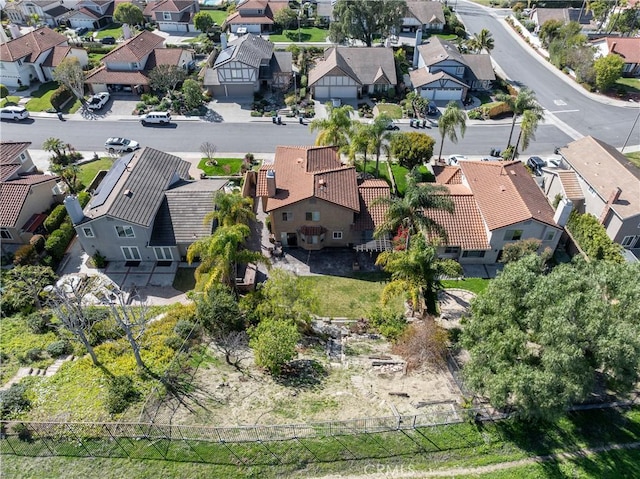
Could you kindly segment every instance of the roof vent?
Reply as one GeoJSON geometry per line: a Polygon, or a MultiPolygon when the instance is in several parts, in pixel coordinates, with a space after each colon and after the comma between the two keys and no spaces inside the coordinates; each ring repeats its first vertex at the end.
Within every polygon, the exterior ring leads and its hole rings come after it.
{"type": "Polygon", "coordinates": [[[319,181],[319,185],[323,186],[326,185],[326,182],[324,178],[320,178],[319,181]]]}
{"type": "Polygon", "coordinates": [[[506,191],[506,187],[504,185],[500,185],[499,187],[502,192],[506,191]]]}
{"type": "Polygon", "coordinates": [[[514,176],[517,176],[517,172],[516,174],[515,170],[509,170],[510,174],[514,176]]]}
{"type": "Polygon", "coordinates": [[[126,189],[123,193],[123,195],[130,198],[132,195],[132,191],[130,189],[126,189]]]}

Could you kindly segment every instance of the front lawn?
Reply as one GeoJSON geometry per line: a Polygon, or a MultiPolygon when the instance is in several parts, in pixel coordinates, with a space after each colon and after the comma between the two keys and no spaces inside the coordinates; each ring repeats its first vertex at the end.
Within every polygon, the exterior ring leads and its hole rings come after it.
{"type": "Polygon", "coordinates": [[[480,294],[486,290],[489,284],[490,280],[481,278],[466,278],[461,280],[442,280],[443,287],[446,289],[455,288],[466,290],[472,292],[476,294],[480,294]]]}
{"type": "MultiPolygon", "coordinates": [[[[58,87],[58,83],[54,81],[42,84],[36,91],[31,93],[31,100],[28,101],[25,107],[28,111],[35,112],[44,112],[53,108],[50,102],[50,98],[58,87]]],[[[81,101],[77,99],[74,101],[69,101],[62,110],[65,113],[75,113],[81,106],[81,101]]]]}
{"type": "Polygon", "coordinates": [[[242,158],[216,158],[210,161],[204,158],[198,163],[198,168],[204,172],[206,176],[226,176],[237,175],[240,173],[242,162],[242,158]]]}
{"type": "MultiPolygon", "coordinates": [[[[394,178],[398,195],[403,197],[406,192],[407,178],[409,171],[407,168],[396,163],[392,163],[391,168],[394,178]]],[[[420,181],[425,182],[431,182],[435,180],[425,165],[420,165],[418,169],[422,176],[420,181]]],[[[430,159],[426,159],[427,161],[430,159]]]]}
{"type": "Polygon", "coordinates": [[[621,87],[630,92],[635,93],[640,93],[640,79],[636,78],[619,78],[616,82],[616,86],[621,87]]]}
{"type": "Polygon", "coordinates": [[[95,38],[99,40],[105,37],[113,37],[117,39],[123,36],[122,25],[116,23],[112,23],[104,29],[96,32],[95,38]]]}
{"type": "Polygon", "coordinates": [[[633,164],[639,168],[640,168],[640,152],[634,152],[632,153],[628,153],[624,155],[633,163],[633,164]]]}
{"type": "Polygon", "coordinates": [[[458,37],[457,35],[453,34],[436,34],[432,35],[440,38],[443,40],[454,42],[458,37]]]}
{"type": "Polygon", "coordinates": [[[0,100],[0,107],[8,106],[17,105],[21,97],[17,96],[8,96],[0,100]]]}
{"type": "Polygon", "coordinates": [[[299,32],[297,29],[291,30],[285,30],[280,34],[273,34],[269,35],[269,40],[272,42],[325,42],[329,34],[328,30],[315,27],[308,27],[306,28],[301,28],[299,32]]]}
{"type": "Polygon", "coordinates": [[[104,170],[109,170],[113,164],[113,158],[103,157],[98,160],[82,164],[79,168],[80,170],[77,178],[86,188],[95,177],[99,171],[104,170]]]}
{"type": "Polygon", "coordinates": [[[222,25],[228,16],[228,13],[224,10],[207,10],[201,9],[200,11],[205,13],[212,18],[214,22],[215,22],[219,25],[222,25]]]}
{"type": "Polygon", "coordinates": [[[388,116],[393,119],[399,119],[403,118],[402,109],[400,105],[388,103],[378,103],[375,108],[376,108],[379,114],[385,113],[388,116]]]}

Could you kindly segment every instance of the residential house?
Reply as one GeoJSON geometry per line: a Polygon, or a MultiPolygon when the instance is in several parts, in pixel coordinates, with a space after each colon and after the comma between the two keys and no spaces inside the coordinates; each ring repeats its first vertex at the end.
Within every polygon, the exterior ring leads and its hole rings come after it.
{"type": "Polygon", "coordinates": [[[609,237],[627,249],[640,251],[640,179],[637,172],[627,169],[628,159],[614,147],[590,135],[575,141],[560,149],[562,160],[559,169],[543,168],[544,191],[550,201],[556,200],[556,196],[571,200],[575,210],[581,213],[589,213],[595,216],[605,228],[609,237]]]}
{"type": "Polygon", "coordinates": [[[438,32],[442,31],[446,22],[443,10],[443,4],[439,1],[420,0],[416,1],[407,1],[407,15],[403,18],[402,29],[403,32],[415,32],[418,30],[425,32],[433,31],[438,32]]]}
{"type": "Polygon", "coordinates": [[[590,42],[597,50],[596,57],[603,57],[609,54],[615,54],[619,56],[623,59],[624,63],[622,74],[627,77],[640,77],[640,38],[636,37],[614,37],[608,36],[590,42]]]}
{"type": "Polygon", "coordinates": [[[554,216],[554,211],[522,162],[486,162],[464,161],[457,166],[435,166],[436,182],[447,187],[455,208],[453,213],[434,209],[425,210],[425,214],[443,226],[447,234],[447,241],[439,249],[439,256],[455,259],[461,263],[490,264],[499,262],[505,246],[519,240],[536,239],[541,241],[539,252],[547,248],[555,251],[562,232],[554,216]]]}
{"type": "Polygon", "coordinates": [[[102,58],[102,66],[88,73],[85,81],[90,87],[93,93],[108,91],[127,91],[139,93],[149,89],[149,80],[148,73],[158,65],[174,65],[186,69],[193,59],[193,51],[185,49],[168,49],[163,47],[164,38],[146,30],[118,46],[102,58]]]}
{"type": "Polygon", "coordinates": [[[289,7],[289,2],[286,0],[246,0],[238,5],[235,12],[228,16],[223,24],[222,29],[227,30],[234,34],[241,35],[248,33],[260,34],[273,32],[275,22],[274,18],[277,11],[289,7]]]}
{"type": "Polygon", "coordinates": [[[528,16],[536,25],[535,31],[538,32],[541,27],[548,21],[553,20],[559,21],[563,24],[567,24],[573,22],[580,24],[583,33],[595,32],[598,27],[596,22],[593,17],[593,13],[587,8],[571,8],[533,8],[528,16]]]}
{"type": "Polygon", "coordinates": [[[316,4],[316,15],[325,25],[329,25],[334,20],[333,13],[333,8],[335,4],[335,0],[318,0],[316,4]]]}
{"type": "Polygon", "coordinates": [[[63,21],[65,14],[69,12],[77,0],[71,0],[64,4],[59,0],[14,0],[6,3],[4,10],[7,16],[13,24],[24,25],[29,23],[33,15],[37,16],[39,22],[51,27],[56,27],[63,21]]]}
{"type": "Polygon", "coordinates": [[[367,94],[383,94],[397,87],[397,79],[393,52],[392,48],[368,47],[332,47],[325,50],[324,58],[317,63],[309,72],[308,85],[312,90],[315,99],[329,99],[333,98],[348,99],[355,99],[367,94]]]}
{"type": "Polygon", "coordinates": [[[415,91],[420,93],[425,99],[449,101],[456,100],[463,101],[469,91],[488,91],[496,77],[491,62],[490,54],[461,54],[455,44],[437,37],[431,37],[428,41],[418,47],[418,59],[417,68],[410,72],[410,78],[415,91]]]}
{"type": "Polygon", "coordinates": [[[276,150],[274,163],[262,167],[257,175],[256,196],[261,199],[263,211],[269,214],[272,234],[283,246],[298,247],[308,250],[317,250],[327,247],[351,247],[364,244],[373,238],[373,232],[383,219],[385,210],[383,206],[373,204],[376,199],[382,196],[389,197],[389,187],[381,180],[368,180],[358,184],[358,175],[354,167],[341,164],[339,150],[335,147],[278,146],[276,150]]]}
{"type": "Polygon", "coordinates": [[[114,5],[114,0],[80,0],[74,9],[67,14],[65,18],[70,27],[75,28],[85,27],[91,30],[102,28],[112,23],[113,19],[114,5]]]}
{"type": "Polygon", "coordinates": [[[56,32],[48,27],[42,27],[10,41],[0,44],[0,75],[2,79],[2,83],[9,87],[18,87],[22,85],[29,85],[34,81],[47,82],[53,79],[52,72],[62,59],[69,57],[76,57],[84,67],[88,62],[88,54],[83,48],[69,47],[67,43],[67,37],[56,32]]]}
{"type": "Polygon", "coordinates": [[[42,224],[46,218],[46,212],[58,199],[61,191],[57,186],[57,176],[38,173],[28,151],[31,142],[1,141],[0,146],[0,242],[10,244],[27,244],[34,234],[40,231],[42,224]]]}
{"type": "Polygon", "coordinates": [[[228,183],[222,180],[201,180],[193,181],[189,179],[189,163],[173,155],[147,147],[117,159],[83,210],[76,197],[66,197],[65,203],[83,249],[92,256],[98,252],[108,261],[149,262],[176,263],[186,256],[187,248],[196,240],[211,235],[213,226],[212,221],[203,222],[206,215],[213,209],[213,195],[228,183]]]}
{"type": "Polygon", "coordinates": [[[292,82],[292,52],[278,51],[274,52],[274,46],[271,42],[253,34],[247,34],[229,42],[216,57],[217,52],[213,52],[208,61],[209,66],[204,71],[203,85],[214,97],[252,97],[253,93],[265,89],[286,90],[292,82]]]}
{"type": "Polygon", "coordinates": [[[147,3],[143,11],[144,17],[148,20],[156,23],[160,31],[171,32],[194,32],[198,31],[193,24],[193,17],[199,10],[199,3],[195,0],[160,0],[147,3]]]}

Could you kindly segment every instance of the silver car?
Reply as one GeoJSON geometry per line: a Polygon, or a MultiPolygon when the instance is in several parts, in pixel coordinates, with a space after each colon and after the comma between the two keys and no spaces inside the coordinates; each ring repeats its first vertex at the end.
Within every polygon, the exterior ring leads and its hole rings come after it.
{"type": "Polygon", "coordinates": [[[140,148],[139,143],[135,141],[123,138],[117,137],[107,138],[107,140],[105,143],[105,149],[110,153],[124,153],[131,152],[140,148]]]}

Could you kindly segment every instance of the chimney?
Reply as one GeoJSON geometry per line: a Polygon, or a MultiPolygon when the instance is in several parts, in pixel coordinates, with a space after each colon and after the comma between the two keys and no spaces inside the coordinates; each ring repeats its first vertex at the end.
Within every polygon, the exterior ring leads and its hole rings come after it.
{"type": "Polygon", "coordinates": [[[220,36],[221,45],[221,49],[223,50],[227,48],[227,38],[226,33],[222,32],[220,36]]]}
{"type": "Polygon", "coordinates": [[[10,24],[8,28],[9,28],[9,32],[12,38],[12,39],[16,39],[20,37],[21,35],[20,30],[18,26],[14,24],[10,24]]]}
{"type": "Polygon", "coordinates": [[[611,193],[604,207],[599,219],[599,223],[604,225],[607,219],[608,214],[611,208],[611,205],[615,203],[619,198],[622,191],[619,187],[616,187],[611,193]]]}
{"type": "Polygon", "coordinates": [[[617,42],[613,41],[611,47],[610,51],[611,53],[615,52],[615,47],[616,49],[617,42]]]}
{"type": "Polygon", "coordinates": [[[418,46],[420,46],[422,42],[422,31],[423,30],[419,29],[416,31],[416,35],[415,39],[416,39],[413,58],[413,62],[412,64],[414,68],[417,68],[419,60],[419,57],[418,46]]]}
{"type": "Polygon", "coordinates": [[[72,221],[73,225],[77,225],[82,222],[85,216],[82,209],[82,208],[76,195],[70,195],[65,198],[63,202],[66,209],[72,221]]]}
{"type": "Polygon", "coordinates": [[[564,198],[558,203],[554,216],[554,221],[558,226],[563,227],[565,226],[568,220],[573,207],[572,200],[564,198]]]}
{"type": "Polygon", "coordinates": [[[123,36],[126,41],[132,37],[131,27],[126,23],[122,25],[123,36]]]}
{"type": "Polygon", "coordinates": [[[276,182],[275,171],[273,170],[267,170],[266,177],[267,187],[267,191],[268,197],[275,197],[276,193],[276,182]]]}

